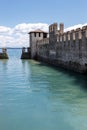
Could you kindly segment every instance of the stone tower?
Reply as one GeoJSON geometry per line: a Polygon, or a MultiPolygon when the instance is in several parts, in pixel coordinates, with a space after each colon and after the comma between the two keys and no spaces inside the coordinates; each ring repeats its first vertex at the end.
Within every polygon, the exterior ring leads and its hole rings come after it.
{"type": "Polygon", "coordinates": [[[56,41],[56,36],[58,28],[58,24],[56,23],[54,23],[50,25],[49,28],[49,40],[50,44],[53,43],[57,42],[56,41]]]}
{"type": "Polygon", "coordinates": [[[60,23],[60,34],[63,34],[64,32],[64,24],[62,23],[60,23]]]}
{"type": "Polygon", "coordinates": [[[47,32],[45,32],[41,30],[37,30],[29,32],[30,36],[30,44],[31,54],[31,58],[34,59],[35,59],[36,55],[36,46],[37,40],[42,40],[43,38],[47,38],[47,32]]]}

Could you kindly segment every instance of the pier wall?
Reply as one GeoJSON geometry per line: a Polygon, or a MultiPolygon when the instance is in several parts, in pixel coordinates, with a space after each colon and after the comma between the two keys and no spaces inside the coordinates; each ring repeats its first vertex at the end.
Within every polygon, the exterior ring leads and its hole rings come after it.
{"type": "Polygon", "coordinates": [[[0,52],[0,59],[9,59],[7,52],[7,49],[6,48],[2,48],[2,52],[0,52]]]}

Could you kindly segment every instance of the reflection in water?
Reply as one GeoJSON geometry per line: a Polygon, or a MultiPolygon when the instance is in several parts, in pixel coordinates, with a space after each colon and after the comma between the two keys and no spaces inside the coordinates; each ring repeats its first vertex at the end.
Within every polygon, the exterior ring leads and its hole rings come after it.
{"type": "Polygon", "coordinates": [[[0,62],[0,130],[32,130],[54,130],[52,129],[59,130],[86,130],[87,128],[87,86],[86,88],[87,81],[87,77],[86,75],[82,75],[64,70],[59,68],[54,68],[50,67],[45,64],[31,60],[23,60],[19,59],[20,55],[20,50],[15,51],[14,55],[13,53],[13,49],[12,52],[10,49],[9,54],[10,59],[6,61],[2,60],[0,62]]]}
{"type": "Polygon", "coordinates": [[[32,84],[34,84],[34,85],[36,84],[36,88],[33,89],[37,89],[37,85],[41,91],[41,89],[45,89],[48,94],[47,96],[49,101],[50,101],[51,105],[50,107],[52,112],[56,112],[60,113],[61,117],[63,116],[62,122],[64,120],[69,123],[70,123],[71,126],[74,126],[74,129],[82,128],[81,129],[85,126],[87,128],[86,124],[87,118],[87,95],[86,82],[87,82],[86,78],[87,78],[86,76],[71,72],[63,70],[64,69],[58,69],[49,67],[49,68],[44,64],[40,64],[39,62],[31,61],[30,60],[29,64],[33,64],[31,66],[31,74],[33,74],[32,79],[32,84]],[[81,123],[82,121],[83,123],[83,124],[81,123]],[[39,69],[38,67],[39,65],[39,69]],[[35,81],[34,80],[36,80],[36,82],[35,81]]]}

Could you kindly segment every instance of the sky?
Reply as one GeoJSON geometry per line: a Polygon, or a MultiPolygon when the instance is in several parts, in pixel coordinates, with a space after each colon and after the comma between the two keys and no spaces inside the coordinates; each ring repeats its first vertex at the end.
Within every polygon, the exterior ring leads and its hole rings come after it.
{"type": "Polygon", "coordinates": [[[25,47],[29,46],[29,37],[27,33],[30,31],[37,29],[41,29],[44,31],[48,31],[48,26],[53,23],[56,22],[59,24],[61,22],[63,22],[66,29],[66,31],[68,27],[72,27],[70,28],[81,26],[87,23],[87,0],[0,0],[0,47],[21,47],[25,46],[25,47]]]}

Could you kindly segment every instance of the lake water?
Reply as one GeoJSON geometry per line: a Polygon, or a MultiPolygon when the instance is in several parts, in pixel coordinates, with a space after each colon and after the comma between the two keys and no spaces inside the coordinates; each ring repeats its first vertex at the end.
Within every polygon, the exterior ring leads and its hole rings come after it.
{"type": "Polygon", "coordinates": [[[9,56],[9,60],[0,60],[0,130],[87,130],[87,76],[82,75],[64,70],[59,68],[58,69],[51,67],[50,67],[45,64],[31,60],[21,60],[20,58],[21,54],[21,50],[19,49],[9,49],[8,52],[9,56]]]}

